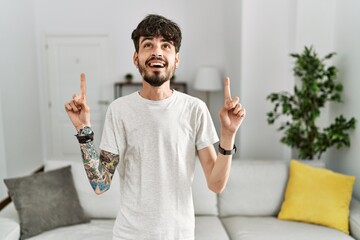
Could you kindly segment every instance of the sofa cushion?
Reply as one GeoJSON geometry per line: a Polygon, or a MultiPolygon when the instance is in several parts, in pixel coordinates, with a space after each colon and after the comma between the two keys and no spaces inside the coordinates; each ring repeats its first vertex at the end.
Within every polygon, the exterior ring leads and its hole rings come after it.
{"type": "Polygon", "coordinates": [[[349,209],[355,177],[338,173],[322,168],[313,167],[295,160],[290,161],[290,175],[285,194],[285,198],[278,216],[279,219],[301,221],[323,225],[335,228],[349,234],[349,209]]]}
{"type": "Polygon", "coordinates": [[[0,212],[0,217],[2,218],[6,218],[18,223],[19,223],[19,217],[15,207],[14,202],[11,202],[3,208],[0,212]]]}
{"type": "Polygon", "coordinates": [[[3,240],[19,240],[20,236],[20,228],[19,217],[14,204],[15,203],[11,202],[8,205],[3,208],[0,212],[0,239],[3,240]]]}
{"type": "Polygon", "coordinates": [[[29,240],[71,240],[73,239],[80,240],[84,239],[89,240],[112,240],[112,230],[114,225],[115,219],[97,219],[92,221],[88,223],[71,226],[59,228],[45,232],[32,238],[26,239],[29,240]]]}
{"type": "Polygon", "coordinates": [[[81,159],[77,161],[65,160],[50,160],[46,161],[45,166],[45,171],[52,170],[67,165],[71,165],[71,171],[74,179],[75,187],[79,197],[82,206],[87,216],[91,218],[116,218],[119,209],[120,199],[120,181],[118,172],[116,170],[113,177],[110,189],[104,193],[100,195],[96,195],[93,190],[90,184],[88,179],[81,159]]]}
{"type": "Polygon", "coordinates": [[[300,222],[288,221],[280,220],[275,217],[229,217],[222,220],[231,240],[307,240],[353,240],[355,239],[340,231],[328,227],[300,222]]]}
{"type": "Polygon", "coordinates": [[[350,232],[353,237],[357,239],[360,239],[360,201],[353,197],[351,202],[350,209],[350,219],[349,217],[350,225],[350,232]]]}
{"type": "Polygon", "coordinates": [[[21,230],[21,239],[25,239],[45,231],[62,226],[66,226],[80,223],[89,222],[89,218],[85,216],[84,212],[81,206],[75,189],[73,180],[70,169],[72,167],[69,166],[51,171],[18,178],[6,179],[4,181],[8,189],[17,211],[19,215],[21,230]]]}
{"type": "Polygon", "coordinates": [[[195,221],[195,239],[198,240],[228,240],[229,238],[219,218],[215,216],[196,216],[195,221]]]}
{"type": "Polygon", "coordinates": [[[275,216],[278,214],[283,198],[288,176],[288,162],[283,161],[265,160],[238,160],[234,159],[232,163],[231,173],[226,187],[219,197],[219,212],[222,217],[237,215],[248,216],[275,216]]]}
{"type": "Polygon", "coordinates": [[[10,219],[0,217],[0,239],[3,240],[19,240],[20,232],[20,227],[19,223],[10,219]]]}
{"type": "Polygon", "coordinates": [[[194,178],[192,186],[192,190],[194,206],[195,215],[218,215],[217,200],[217,195],[208,188],[204,172],[199,161],[196,161],[194,178]]]}

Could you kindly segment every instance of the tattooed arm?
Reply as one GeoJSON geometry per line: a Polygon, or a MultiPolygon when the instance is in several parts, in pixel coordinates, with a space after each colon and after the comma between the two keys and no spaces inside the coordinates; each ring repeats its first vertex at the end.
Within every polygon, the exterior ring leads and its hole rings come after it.
{"type": "Polygon", "coordinates": [[[85,170],[91,185],[94,190],[96,194],[101,194],[109,189],[111,184],[112,179],[117,166],[119,162],[119,155],[115,154],[102,150],[100,152],[100,157],[95,148],[92,140],[91,142],[80,144],[81,151],[85,170]]]}
{"type": "Polygon", "coordinates": [[[99,156],[93,144],[93,133],[90,127],[90,109],[87,103],[86,96],[86,80],[85,75],[83,72],[80,76],[80,94],[74,94],[72,100],[66,103],[65,104],[65,109],[72,123],[78,132],[77,136],[80,144],[84,166],[91,185],[93,188],[96,194],[100,194],[106,191],[110,188],[111,181],[119,161],[119,155],[114,154],[105,151],[101,151],[99,156]]]}

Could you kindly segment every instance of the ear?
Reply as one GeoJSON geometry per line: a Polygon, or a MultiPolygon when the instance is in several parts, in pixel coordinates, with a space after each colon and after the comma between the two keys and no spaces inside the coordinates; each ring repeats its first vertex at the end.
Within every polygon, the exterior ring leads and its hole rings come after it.
{"type": "Polygon", "coordinates": [[[178,53],[176,53],[175,58],[175,67],[178,68],[178,66],[180,63],[180,54],[178,53]]]}
{"type": "Polygon", "coordinates": [[[138,54],[135,50],[133,57],[133,62],[137,69],[138,67],[138,54]]]}

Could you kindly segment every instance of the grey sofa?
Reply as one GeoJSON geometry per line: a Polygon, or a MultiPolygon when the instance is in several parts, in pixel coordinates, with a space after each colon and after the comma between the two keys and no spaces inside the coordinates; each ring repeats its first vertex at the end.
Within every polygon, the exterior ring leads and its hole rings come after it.
{"type": "MultiPolygon", "coordinates": [[[[334,229],[318,225],[299,222],[279,220],[277,216],[283,199],[288,177],[288,162],[272,160],[238,160],[234,159],[230,177],[226,188],[222,194],[216,195],[207,189],[206,182],[199,163],[196,165],[193,189],[194,206],[196,217],[196,223],[195,236],[196,240],[302,240],[318,240],[322,239],[331,240],[343,240],[360,239],[360,202],[352,198],[350,217],[350,235],[334,229]]],[[[72,165],[72,172],[79,197],[86,214],[92,218],[90,223],[81,224],[57,228],[40,234],[29,239],[34,240],[50,239],[54,240],[89,239],[111,239],[112,229],[117,212],[116,205],[120,196],[118,181],[118,175],[114,175],[113,184],[110,191],[100,196],[94,195],[88,184],[81,162],[61,161],[52,160],[46,163],[47,170],[70,164],[72,165]],[[102,209],[96,208],[99,204],[103,206],[102,209]]],[[[20,228],[17,213],[13,204],[9,204],[0,214],[0,239],[13,240],[19,240],[20,228]]]]}

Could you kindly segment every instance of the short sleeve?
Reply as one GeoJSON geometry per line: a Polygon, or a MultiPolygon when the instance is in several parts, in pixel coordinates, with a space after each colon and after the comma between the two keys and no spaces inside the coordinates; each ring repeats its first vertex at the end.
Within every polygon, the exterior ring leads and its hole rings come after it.
{"type": "Polygon", "coordinates": [[[111,105],[110,105],[106,113],[104,124],[102,136],[100,144],[100,149],[114,154],[119,154],[119,151],[116,138],[116,123],[111,105]]]}
{"type": "Polygon", "coordinates": [[[196,150],[200,150],[213,144],[219,141],[219,139],[215,128],[209,111],[205,103],[204,102],[200,102],[197,112],[197,119],[196,124],[197,122],[196,131],[196,150]]]}

